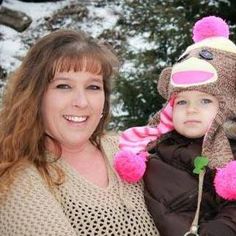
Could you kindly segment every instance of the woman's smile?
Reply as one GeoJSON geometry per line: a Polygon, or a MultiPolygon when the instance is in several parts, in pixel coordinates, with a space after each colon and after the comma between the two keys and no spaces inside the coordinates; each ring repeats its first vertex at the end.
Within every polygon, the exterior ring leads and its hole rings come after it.
{"type": "Polygon", "coordinates": [[[84,116],[70,115],[63,115],[63,116],[67,121],[71,122],[80,123],[84,123],[86,120],[87,122],[88,116],[84,116]]]}

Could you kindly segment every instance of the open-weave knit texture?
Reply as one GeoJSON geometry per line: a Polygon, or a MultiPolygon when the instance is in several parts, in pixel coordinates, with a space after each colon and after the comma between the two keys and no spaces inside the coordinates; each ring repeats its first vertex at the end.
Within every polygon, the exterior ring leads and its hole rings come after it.
{"type": "Polygon", "coordinates": [[[22,236],[55,235],[59,236],[72,235],[84,235],[88,236],[97,235],[138,235],[146,236],[159,235],[149,214],[145,206],[143,195],[143,187],[141,183],[133,185],[122,183],[117,177],[112,167],[112,160],[115,152],[117,152],[117,137],[113,136],[106,136],[103,140],[102,145],[105,153],[109,178],[109,184],[107,188],[101,188],[88,181],[83,177],[63,160],[59,160],[58,163],[66,173],[66,178],[64,183],[54,191],[55,195],[50,191],[35,168],[31,167],[24,171],[17,179],[11,189],[6,200],[0,203],[0,235],[9,236],[22,236]]]}

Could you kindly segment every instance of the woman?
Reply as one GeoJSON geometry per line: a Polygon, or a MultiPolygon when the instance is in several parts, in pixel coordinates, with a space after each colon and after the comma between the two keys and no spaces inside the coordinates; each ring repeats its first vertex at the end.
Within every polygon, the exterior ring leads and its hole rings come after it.
{"type": "Polygon", "coordinates": [[[52,33],[44,37],[35,44],[26,56],[21,66],[15,74],[9,81],[3,101],[3,106],[0,116],[1,123],[0,128],[0,186],[1,190],[0,211],[0,229],[1,235],[58,235],[159,235],[144,204],[142,188],[140,183],[136,185],[123,184],[116,175],[111,165],[114,154],[117,150],[117,137],[103,134],[104,129],[109,113],[110,81],[117,64],[117,58],[108,48],[81,33],[63,30],[52,33]]]}

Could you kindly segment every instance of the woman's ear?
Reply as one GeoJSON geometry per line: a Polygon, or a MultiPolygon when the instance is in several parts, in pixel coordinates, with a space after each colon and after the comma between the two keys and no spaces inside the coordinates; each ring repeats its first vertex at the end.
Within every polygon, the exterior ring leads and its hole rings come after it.
{"type": "Polygon", "coordinates": [[[172,67],[168,67],[164,69],[163,69],[159,77],[157,88],[160,95],[167,100],[168,98],[168,94],[170,78],[172,69],[172,67]]]}

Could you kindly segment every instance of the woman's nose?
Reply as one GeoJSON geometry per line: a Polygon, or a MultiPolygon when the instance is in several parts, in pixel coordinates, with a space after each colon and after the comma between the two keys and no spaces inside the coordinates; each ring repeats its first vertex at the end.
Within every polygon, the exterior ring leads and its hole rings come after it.
{"type": "Polygon", "coordinates": [[[88,104],[88,99],[86,95],[86,92],[84,91],[78,91],[74,93],[73,98],[72,105],[77,107],[81,107],[82,108],[87,106],[88,104]]]}

